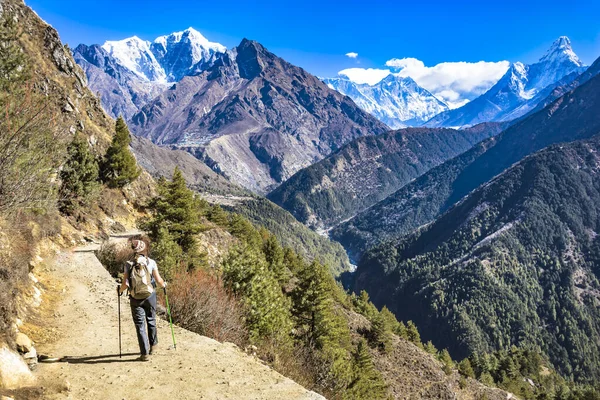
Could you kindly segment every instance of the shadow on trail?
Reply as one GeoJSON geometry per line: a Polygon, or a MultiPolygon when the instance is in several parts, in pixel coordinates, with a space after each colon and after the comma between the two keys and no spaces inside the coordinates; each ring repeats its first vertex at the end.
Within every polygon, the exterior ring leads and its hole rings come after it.
{"type": "Polygon", "coordinates": [[[47,362],[60,362],[72,364],[97,364],[112,363],[133,362],[137,362],[137,358],[139,355],[139,353],[123,353],[122,357],[136,356],[136,358],[120,358],[119,354],[115,354],[94,356],[74,357],[76,356],[66,356],[59,358],[53,359],[53,361],[45,361],[47,362]]]}

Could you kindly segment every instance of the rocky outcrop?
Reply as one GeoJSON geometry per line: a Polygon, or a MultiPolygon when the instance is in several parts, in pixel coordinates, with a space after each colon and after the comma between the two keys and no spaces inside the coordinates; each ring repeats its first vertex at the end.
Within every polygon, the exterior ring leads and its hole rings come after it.
{"type": "Polygon", "coordinates": [[[94,89],[101,100],[104,108],[107,112],[116,117],[120,115],[127,119],[133,115],[145,104],[162,92],[167,87],[166,83],[144,81],[132,72],[119,64],[99,45],[88,46],[81,44],[74,50],[74,58],[77,63],[84,71],[89,80],[89,86],[94,89]]]}

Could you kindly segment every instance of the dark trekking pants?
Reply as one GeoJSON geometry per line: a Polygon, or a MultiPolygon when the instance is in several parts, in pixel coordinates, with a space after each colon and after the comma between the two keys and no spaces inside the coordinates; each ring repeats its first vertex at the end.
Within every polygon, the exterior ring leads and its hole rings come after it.
{"type": "Polygon", "coordinates": [[[131,297],[130,298],[130,304],[132,315],[136,329],[137,336],[141,354],[145,355],[149,354],[150,346],[154,346],[158,343],[156,319],[156,303],[157,305],[156,291],[151,296],[143,300],[137,300],[131,297]]]}

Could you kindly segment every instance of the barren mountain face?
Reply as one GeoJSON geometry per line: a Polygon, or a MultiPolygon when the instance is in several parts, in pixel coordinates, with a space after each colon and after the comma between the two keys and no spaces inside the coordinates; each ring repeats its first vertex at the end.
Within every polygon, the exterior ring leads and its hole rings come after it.
{"type": "Polygon", "coordinates": [[[259,193],[265,193],[287,179],[297,171],[321,159],[354,138],[383,133],[389,128],[357,107],[350,99],[329,88],[317,78],[277,57],[255,42],[244,39],[240,45],[216,61],[214,66],[198,75],[185,77],[144,107],[131,120],[131,128],[138,135],[149,138],[157,144],[186,149],[238,184],[259,193]]]}

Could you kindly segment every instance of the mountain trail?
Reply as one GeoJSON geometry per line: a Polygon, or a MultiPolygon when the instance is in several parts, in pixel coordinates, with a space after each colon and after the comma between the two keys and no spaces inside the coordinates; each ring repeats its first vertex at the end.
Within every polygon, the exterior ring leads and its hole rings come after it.
{"type": "Polygon", "coordinates": [[[98,246],[91,245],[58,254],[53,264],[44,271],[50,280],[56,280],[64,289],[52,316],[44,317],[46,325],[57,331],[57,341],[38,345],[38,353],[60,358],[60,362],[39,364],[35,373],[39,383],[44,386],[45,397],[49,399],[234,399],[324,399],[320,395],[309,391],[243,352],[233,344],[221,343],[175,326],[177,349],[173,349],[170,329],[167,321],[158,319],[159,341],[158,350],[149,363],[136,361],[139,350],[127,297],[121,296],[122,358],[119,357],[117,296],[115,281],[96,258],[94,251],[98,246]]]}

